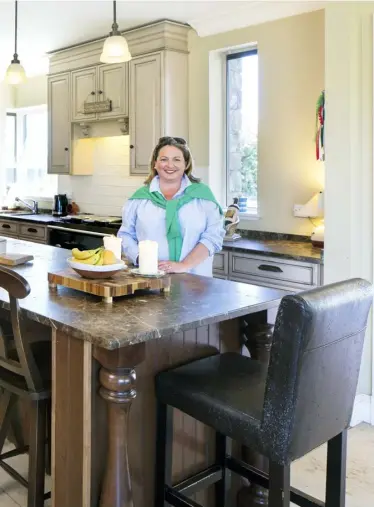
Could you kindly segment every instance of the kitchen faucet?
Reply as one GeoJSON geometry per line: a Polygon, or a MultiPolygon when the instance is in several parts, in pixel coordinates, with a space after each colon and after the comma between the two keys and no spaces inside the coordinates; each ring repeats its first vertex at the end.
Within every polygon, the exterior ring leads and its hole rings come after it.
{"type": "Polygon", "coordinates": [[[16,201],[21,203],[26,207],[36,214],[38,213],[38,205],[37,201],[32,199],[27,199],[29,200],[33,203],[31,204],[29,204],[23,200],[18,197],[16,197],[15,200],[16,201]]]}

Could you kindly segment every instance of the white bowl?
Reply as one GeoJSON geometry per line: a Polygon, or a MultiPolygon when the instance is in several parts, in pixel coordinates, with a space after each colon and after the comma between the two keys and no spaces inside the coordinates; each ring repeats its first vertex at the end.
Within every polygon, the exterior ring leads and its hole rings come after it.
{"type": "Polygon", "coordinates": [[[118,263],[107,265],[94,265],[77,262],[74,258],[68,258],[67,261],[70,267],[83,277],[86,278],[108,278],[127,267],[125,262],[117,259],[118,263]]]}

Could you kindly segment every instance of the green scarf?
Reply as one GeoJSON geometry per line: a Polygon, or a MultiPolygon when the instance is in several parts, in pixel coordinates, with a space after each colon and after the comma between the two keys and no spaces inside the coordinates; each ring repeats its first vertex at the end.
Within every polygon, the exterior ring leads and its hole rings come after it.
{"type": "Polygon", "coordinates": [[[130,199],[143,199],[150,200],[153,204],[166,210],[166,227],[169,252],[169,260],[174,261],[179,261],[180,259],[183,241],[179,223],[178,212],[181,207],[194,199],[202,199],[213,202],[218,206],[221,215],[223,215],[222,208],[216,200],[212,192],[209,187],[202,183],[191,183],[185,190],[183,195],[178,198],[170,200],[166,200],[164,196],[158,191],[151,192],[148,185],[140,188],[134,193],[130,199]]]}

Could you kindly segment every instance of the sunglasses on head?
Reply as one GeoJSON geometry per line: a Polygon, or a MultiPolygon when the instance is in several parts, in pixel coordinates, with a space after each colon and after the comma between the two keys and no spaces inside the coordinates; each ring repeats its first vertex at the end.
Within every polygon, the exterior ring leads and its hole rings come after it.
{"type": "Polygon", "coordinates": [[[166,136],[160,138],[158,144],[163,144],[169,142],[171,141],[169,140],[173,140],[179,144],[186,145],[186,140],[180,137],[166,136]]]}

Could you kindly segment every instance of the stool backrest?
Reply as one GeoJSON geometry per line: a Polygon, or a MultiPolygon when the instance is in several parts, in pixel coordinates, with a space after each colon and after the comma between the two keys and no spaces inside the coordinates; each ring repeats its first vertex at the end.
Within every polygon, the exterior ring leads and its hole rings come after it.
{"type": "Polygon", "coordinates": [[[274,461],[281,463],[289,462],[301,456],[337,435],[349,426],[356,392],[368,317],[373,297],[372,285],[361,279],[352,279],[282,298],[277,314],[265,393],[262,427],[264,440],[274,461]]]}
{"type": "Polygon", "coordinates": [[[3,368],[24,378],[30,391],[36,391],[42,387],[41,377],[33,356],[30,345],[24,338],[21,331],[21,318],[19,304],[18,300],[27,297],[30,293],[30,287],[27,281],[23,277],[12,270],[4,267],[0,267],[0,287],[8,292],[10,310],[12,333],[11,337],[4,334],[0,334],[0,368],[3,368]],[[14,357],[14,347],[16,350],[17,358],[14,357]]]}

